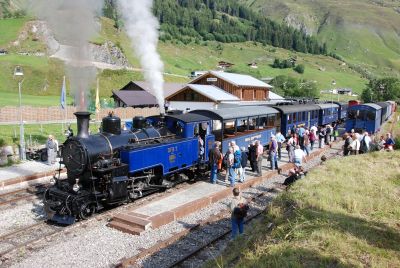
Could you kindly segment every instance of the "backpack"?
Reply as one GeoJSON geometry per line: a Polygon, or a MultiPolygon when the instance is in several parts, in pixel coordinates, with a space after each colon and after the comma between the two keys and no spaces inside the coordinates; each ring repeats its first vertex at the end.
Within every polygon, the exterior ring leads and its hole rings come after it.
{"type": "Polygon", "coordinates": [[[246,204],[240,203],[239,205],[234,208],[233,213],[234,218],[241,219],[245,218],[247,215],[248,209],[249,211],[249,206],[246,204]]]}
{"type": "Polygon", "coordinates": [[[326,134],[331,134],[331,128],[329,127],[327,128],[326,129],[326,134]]]}
{"type": "Polygon", "coordinates": [[[360,147],[361,151],[366,152],[368,149],[367,145],[365,141],[365,137],[361,140],[360,145],[360,147]]]}
{"type": "Polygon", "coordinates": [[[234,161],[233,168],[240,168],[241,166],[241,153],[240,151],[236,151],[234,154],[234,161]]]}
{"type": "Polygon", "coordinates": [[[223,159],[223,163],[225,167],[228,167],[229,165],[229,152],[228,152],[224,155],[223,159]]]}

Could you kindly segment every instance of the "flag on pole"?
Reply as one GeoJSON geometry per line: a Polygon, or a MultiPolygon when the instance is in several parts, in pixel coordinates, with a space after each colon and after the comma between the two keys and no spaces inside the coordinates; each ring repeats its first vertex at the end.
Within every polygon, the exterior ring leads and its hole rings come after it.
{"type": "Polygon", "coordinates": [[[66,88],[65,75],[63,78],[63,83],[62,87],[61,92],[60,102],[62,109],[65,109],[66,105],[66,88]]]}
{"type": "Polygon", "coordinates": [[[99,94],[99,79],[97,79],[96,97],[95,103],[96,113],[97,115],[100,111],[100,107],[101,109],[100,105],[99,94]]]}

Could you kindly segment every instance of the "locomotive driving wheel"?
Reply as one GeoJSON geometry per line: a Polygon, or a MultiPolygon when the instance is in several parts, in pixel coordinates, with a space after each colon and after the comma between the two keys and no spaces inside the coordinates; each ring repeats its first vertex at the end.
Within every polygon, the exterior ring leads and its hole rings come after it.
{"type": "Polygon", "coordinates": [[[79,216],[82,220],[85,220],[91,217],[96,211],[96,205],[92,203],[86,203],[82,205],[80,209],[79,216]]]}

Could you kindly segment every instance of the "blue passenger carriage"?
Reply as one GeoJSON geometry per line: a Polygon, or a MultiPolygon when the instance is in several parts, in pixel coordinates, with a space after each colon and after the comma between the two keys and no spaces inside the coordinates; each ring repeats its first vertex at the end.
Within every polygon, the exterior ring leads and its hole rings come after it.
{"type": "Polygon", "coordinates": [[[339,105],[334,103],[325,103],[323,104],[318,104],[316,105],[320,107],[319,116],[319,125],[325,125],[330,124],[334,122],[337,122],[339,118],[339,105]]]}
{"type": "Polygon", "coordinates": [[[381,125],[382,111],[382,107],[376,104],[370,103],[365,104],[357,105],[348,107],[348,118],[346,121],[346,131],[350,132],[353,129],[358,132],[362,131],[366,131],[370,133],[374,133],[379,131],[381,125]]]}
{"type": "MultiPolygon", "coordinates": [[[[143,120],[149,120],[152,125],[165,124],[168,130],[172,133],[171,139],[165,138],[158,143],[154,143],[150,146],[141,140],[141,143],[137,144],[133,141],[130,145],[121,150],[120,156],[123,163],[128,164],[130,175],[146,172],[155,172],[163,176],[167,176],[175,173],[181,170],[185,170],[206,162],[208,158],[207,152],[215,141],[215,137],[210,133],[210,119],[201,115],[193,114],[183,114],[179,115],[169,115],[164,118],[160,117],[153,117],[143,120]]],[[[142,128],[142,126],[138,126],[134,118],[133,123],[133,132],[135,128],[142,128]]]]}
{"type": "Polygon", "coordinates": [[[338,119],[343,122],[346,120],[347,116],[347,111],[349,106],[348,103],[342,102],[334,102],[336,101],[332,102],[336,104],[339,106],[338,117],[338,119]]]}
{"type": "Polygon", "coordinates": [[[261,106],[239,106],[241,107],[229,108],[225,108],[214,110],[196,110],[189,112],[192,114],[196,114],[206,116],[212,120],[212,132],[215,136],[215,140],[222,142],[222,152],[227,151],[229,142],[234,140],[238,146],[247,148],[253,141],[258,140],[264,145],[269,142],[271,135],[275,135],[278,129],[280,129],[280,121],[279,112],[271,107],[261,106]]]}
{"type": "Polygon", "coordinates": [[[377,102],[376,104],[381,107],[382,107],[381,118],[381,124],[383,124],[388,119],[391,114],[391,107],[390,103],[386,102],[377,102]]]}
{"type": "Polygon", "coordinates": [[[318,121],[320,107],[314,104],[286,104],[284,105],[275,106],[273,107],[281,112],[281,128],[282,134],[286,136],[290,130],[295,128],[296,126],[303,125],[307,127],[316,126],[318,125],[318,121]]]}

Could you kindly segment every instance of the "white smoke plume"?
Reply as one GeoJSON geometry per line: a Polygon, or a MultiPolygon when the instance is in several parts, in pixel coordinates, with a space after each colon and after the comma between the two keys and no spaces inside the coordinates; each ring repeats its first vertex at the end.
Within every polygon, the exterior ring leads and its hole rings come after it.
{"type": "Polygon", "coordinates": [[[31,7],[39,18],[46,20],[49,26],[55,35],[56,39],[63,45],[67,46],[67,57],[66,66],[67,64],[68,77],[70,81],[72,90],[75,96],[75,103],[78,107],[78,110],[87,110],[88,103],[89,87],[92,83],[96,75],[96,69],[91,65],[92,57],[89,48],[89,41],[91,37],[96,36],[99,26],[95,18],[100,12],[103,2],[98,0],[31,0],[31,7]]]}
{"type": "Polygon", "coordinates": [[[163,84],[164,86],[163,71],[164,66],[157,51],[157,47],[159,34],[159,22],[152,12],[153,0],[118,0],[119,6],[127,33],[131,40],[136,54],[139,58],[144,75],[145,80],[150,83],[151,89],[153,94],[157,99],[162,114],[164,111],[164,101],[163,84]]]}

